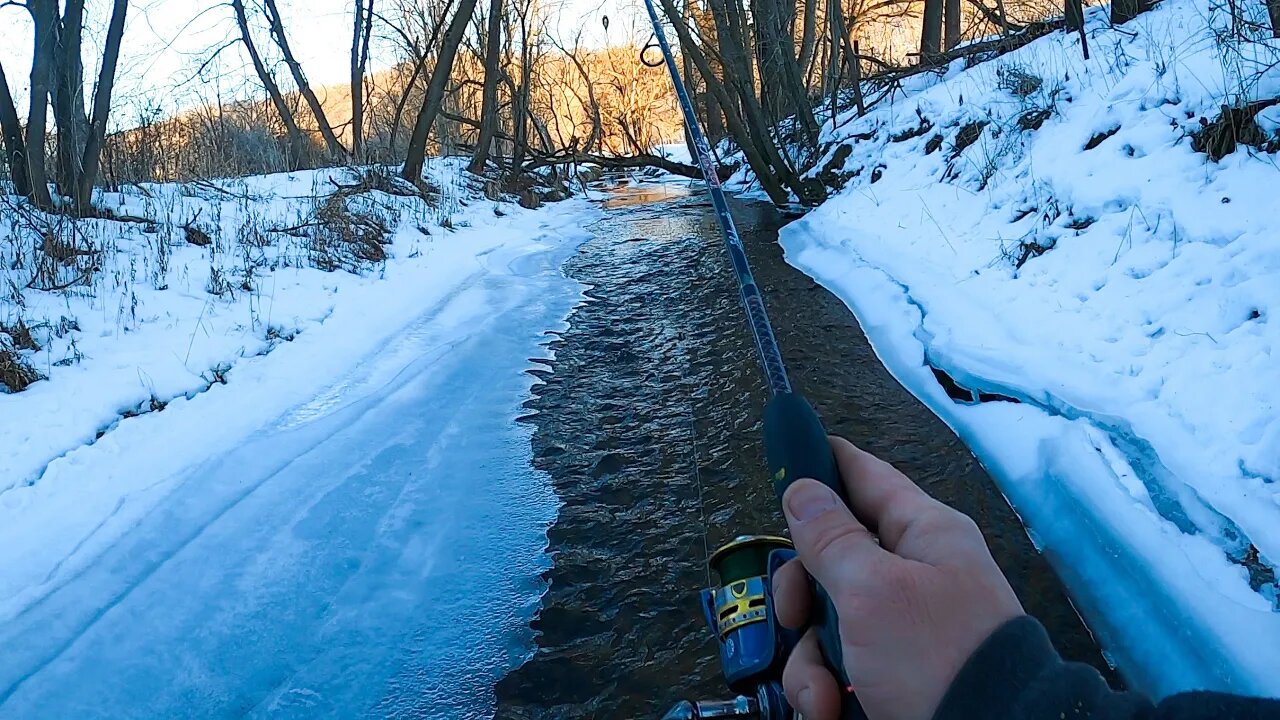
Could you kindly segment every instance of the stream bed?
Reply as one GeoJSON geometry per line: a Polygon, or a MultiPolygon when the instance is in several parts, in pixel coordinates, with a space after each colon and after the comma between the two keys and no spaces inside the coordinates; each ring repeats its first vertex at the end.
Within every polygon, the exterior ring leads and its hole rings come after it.
{"type": "MultiPolygon", "coordinates": [[[[550,475],[563,505],[549,536],[553,565],[545,574],[550,586],[534,624],[538,646],[532,658],[497,684],[498,718],[656,718],[680,698],[726,697],[713,642],[702,621],[696,597],[708,580],[704,559],[721,543],[742,533],[778,533],[785,528],[764,469],[759,428],[766,392],[708,197],[680,184],[612,189],[594,235],[565,266],[568,275],[587,286],[586,299],[569,318],[569,328],[551,344],[556,358],[542,370],[524,421],[532,423],[535,465],[550,475]]],[[[1027,610],[1045,623],[1063,655],[1112,673],[1048,563],[1037,553],[1013,510],[983,468],[949,428],[897,383],[881,364],[850,311],[840,300],[784,261],[776,234],[786,219],[768,204],[730,200],[795,386],[813,402],[830,430],[893,463],[935,496],[974,517],[1027,610]]]]}

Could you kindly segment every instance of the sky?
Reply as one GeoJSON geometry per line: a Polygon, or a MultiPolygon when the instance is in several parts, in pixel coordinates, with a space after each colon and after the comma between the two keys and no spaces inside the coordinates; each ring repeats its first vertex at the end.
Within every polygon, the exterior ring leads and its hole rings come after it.
{"type": "MultiPolygon", "coordinates": [[[[230,5],[216,0],[131,0],[113,105],[114,124],[127,124],[141,109],[154,106],[167,113],[220,94],[227,99],[258,91],[245,58],[236,46],[221,54],[218,62],[195,81],[195,72],[211,51],[237,35],[230,5]]],[[[292,47],[312,85],[348,83],[352,0],[278,0],[292,47]]],[[[552,32],[569,44],[580,31],[586,45],[622,42],[642,32],[647,38],[647,23],[640,0],[554,0],[546,6],[553,15],[552,32]],[[611,20],[607,34],[600,19],[607,14],[611,20]]],[[[25,9],[12,6],[0,8],[0,59],[19,106],[25,108],[31,57],[31,27],[25,9]]],[[[86,77],[96,73],[97,54],[111,6],[110,0],[88,0],[86,50],[86,77]]],[[[373,49],[372,70],[387,67],[395,61],[394,43],[385,31],[373,49]]],[[[389,7],[389,0],[381,0],[374,8],[389,7]]],[[[282,79],[288,72],[281,66],[276,75],[282,79]]]]}

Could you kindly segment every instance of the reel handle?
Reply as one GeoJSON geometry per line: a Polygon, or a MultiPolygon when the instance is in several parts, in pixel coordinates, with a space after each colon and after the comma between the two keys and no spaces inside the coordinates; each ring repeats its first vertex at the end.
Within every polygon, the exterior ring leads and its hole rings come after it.
{"type": "MultiPolygon", "coordinates": [[[[849,504],[826,430],[816,412],[806,399],[796,393],[778,393],[771,398],[764,409],[764,445],[771,478],[779,501],[791,483],[800,478],[816,479],[835,492],[845,505],[849,504]]],[[[813,603],[810,615],[810,626],[816,630],[823,655],[841,688],[842,696],[841,720],[865,720],[866,716],[855,695],[844,664],[836,609],[828,593],[817,582],[812,581],[813,603]]]]}

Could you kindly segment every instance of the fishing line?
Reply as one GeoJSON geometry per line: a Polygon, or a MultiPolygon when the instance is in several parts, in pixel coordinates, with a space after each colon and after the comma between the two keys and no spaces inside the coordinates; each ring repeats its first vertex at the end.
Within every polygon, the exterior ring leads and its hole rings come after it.
{"type": "Polygon", "coordinates": [[[691,448],[691,458],[693,473],[698,494],[698,504],[701,528],[701,536],[703,548],[703,563],[706,573],[706,581],[708,586],[712,585],[711,570],[709,560],[711,556],[708,539],[708,526],[705,505],[705,494],[700,472],[696,428],[692,399],[689,405],[689,412],[688,416],[691,448]]]}

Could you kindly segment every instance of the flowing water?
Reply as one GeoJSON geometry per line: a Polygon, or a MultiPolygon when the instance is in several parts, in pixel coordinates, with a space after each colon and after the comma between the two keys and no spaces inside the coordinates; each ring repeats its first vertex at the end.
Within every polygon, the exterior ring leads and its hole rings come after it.
{"type": "MultiPolygon", "coordinates": [[[[677,699],[725,696],[712,641],[701,620],[695,593],[708,582],[704,559],[717,544],[744,532],[780,532],[784,527],[763,468],[759,419],[766,395],[710,204],[704,195],[663,186],[614,191],[591,239],[566,266],[568,274],[590,288],[564,334],[553,345],[556,351],[529,405],[536,465],[551,476],[563,504],[549,536],[554,566],[546,573],[550,586],[537,620],[538,648],[532,659],[498,684],[498,718],[656,718],[677,699]]],[[[934,495],[975,518],[1027,610],[1044,621],[1064,655],[1105,669],[1100,653],[1046,562],[1037,554],[1013,511],[978,462],[948,428],[900,386],[880,364],[851,313],[837,298],[785,263],[775,239],[784,220],[770,205],[732,201],[734,213],[796,387],[814,403],[830,429],[895,464],[934,495]]]]}

